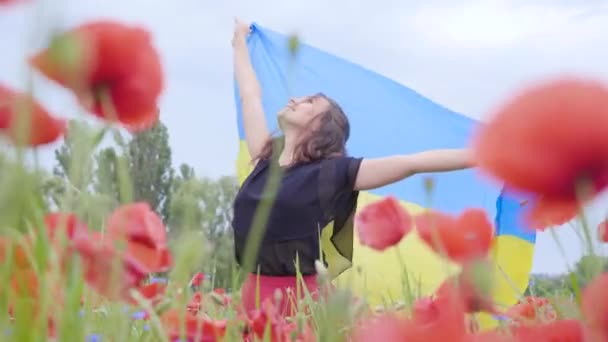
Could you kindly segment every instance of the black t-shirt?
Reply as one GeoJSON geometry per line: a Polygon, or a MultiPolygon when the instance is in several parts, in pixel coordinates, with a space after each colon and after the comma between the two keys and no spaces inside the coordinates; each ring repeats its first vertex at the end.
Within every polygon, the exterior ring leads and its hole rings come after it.
{"type": "MultiPolygon", "coordinates": [[[[265,234],[257,258],[257,267],[249,272],[259,272],[264,275],[296,275],[295,259],[297,254],[300,272],[304,275],[315,274],[314,261],[320,259],[319,238],[322,230],[329,222],[347,217],[356,205],[358,192],[354,191],[354,184],[361,159],[349,157],[337,157],[332,159],[300,164],[284,169],[280,185],[267,221],[265,234]]],[[[254,169],[242,185],[234,200],[234,211],[233,226],[235,242],[235,254],[238,263],[242,265],[242,259],[249,232],[258,206],[263,197],[266,184],[269,176],[270,160],[260,160],[254,169]]]]}

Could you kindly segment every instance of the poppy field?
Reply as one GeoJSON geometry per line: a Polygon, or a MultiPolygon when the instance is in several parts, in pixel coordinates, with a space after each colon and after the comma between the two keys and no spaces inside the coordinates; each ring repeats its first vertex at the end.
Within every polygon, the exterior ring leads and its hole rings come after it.
{"type": "MultiPolygon", "coordinates": [[[[39,169],[25,158],[43,146],[66,138],[70,133],[67,119],[46,109],[30,92],[0,84],[0,134],[9,151],[0,155],[0,330],[2,341],[324,341],[531,341],[608,341],[608,274],[597,268],[584,285],[572,279],[570,295],[522,295],[518,303],[506,308],[491,301],[490,253],[494,239],[493,222],[485,211],[474,207],[455,215],[429,210],[413,216],[391,196],[371,204],[357,212],[356,232],[363,245],[385,252],[409,234],[418,234],[427,246],[442,257],[461,266],[460,273],[441,284],[434,293],[414,299],[410,305],[378,310],[346,290],[334,288],[322,263],[317,265],[321,296],[298,289],[299,295],[277,292],[277,302],[284,295],[296,302],[297,311],[286,315],[279,313],[273,301],[262,302],[254,312],[245,312],[240,305],[238,269],[230,286],[216,286],[214,277],[200,272],[201,243],[199,235],[186,231],[169,242],[169,233],[161,215],[146,202],[133,200],[132,180],[124,162],[116,162],[117,194],[121,203],[95,223],[69,210],[69,204],[80,201],[81,191],[69,188],[60,195],[55,209],[44,203],[39,169]],[[479,313],[489,313],[499,322],[494,329],[480,329],[475,315],[479,313]]],[[[480,173],[503,183],[507,189],[528,194],[526,219],[532,229],[546,231],[575,219],[592,255],[594,243],[608,243],[608,222],[590,228],[581,210],[608,187],[608,85],[588,78],[564,77],[540,82],[511,95],[478,131],[470,147],[480,173]]],[[[113,21],[94,21],[57,34],[50,43],[27,60],[33,71],[77,98],[84,114],[98,122],[92,135],[75,141],[81,152],[69,164],[69,171],[76,177],[102,139],[123,130],[133,135],[151,129],[159,119],[158,101],[166,84],[161,59],[147,29],[113,21]]],[[[0,6],[8,6],[11,1],[0,1],[0,6]]]]}

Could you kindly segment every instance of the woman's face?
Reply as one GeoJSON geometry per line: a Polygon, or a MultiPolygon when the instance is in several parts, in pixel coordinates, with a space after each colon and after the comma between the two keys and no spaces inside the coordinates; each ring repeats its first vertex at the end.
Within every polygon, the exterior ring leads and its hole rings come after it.
{"type": "Polygon", "coordinates": [[[285,107],[278,114],[282,128],[288,127],[300,129],[308,126],[312,120],[322,113],[327,111],[331,105],[323,96],[306,96],[304,97],[294,98],[290,99],[285,107]]]}

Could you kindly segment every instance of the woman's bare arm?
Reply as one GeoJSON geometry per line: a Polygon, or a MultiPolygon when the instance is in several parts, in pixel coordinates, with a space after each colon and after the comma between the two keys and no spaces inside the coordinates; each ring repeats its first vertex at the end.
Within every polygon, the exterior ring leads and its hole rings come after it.
{"type": "Polygon", "coordinates": [[[247,144],[250,156],[254,157],[258,155],[269,138],[269,133],[262,104],[262,91],[251,62],[246,40],[249,32],[249,25],[242,22],[237,19],[235,23],[235,30],[233,40],[235,77],[239,88],[239,93],[243,116],[243,121],[247,144]]]}
{"type": "Polygon", "coordinates": [[[355,184],[355,190],[366,190],[376,188],[393,183],[418,173],[453,171],[473,167],[474,163],[469,150],[463,149],[447,149],[443,150],[432,150],[424,152],[407,155],[400,155],[381,158],[369,159],[364,159],[361,163],[355,184]]]}

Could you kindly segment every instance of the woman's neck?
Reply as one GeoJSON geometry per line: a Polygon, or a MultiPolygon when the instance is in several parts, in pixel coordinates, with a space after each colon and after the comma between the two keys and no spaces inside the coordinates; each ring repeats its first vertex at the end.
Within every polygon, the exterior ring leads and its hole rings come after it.
{"type": "Polygon", "coordinates": [[[278,161],[281,166],[288,166],[293,164],[295,160],[294,161],[294,156],[295,150],[297,143],[297,138],[292,135],[287,135],[286,133],[283,149],[279,157],[278,161]]]}

